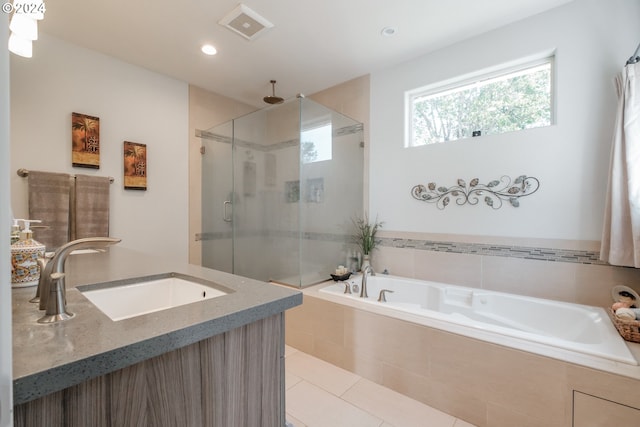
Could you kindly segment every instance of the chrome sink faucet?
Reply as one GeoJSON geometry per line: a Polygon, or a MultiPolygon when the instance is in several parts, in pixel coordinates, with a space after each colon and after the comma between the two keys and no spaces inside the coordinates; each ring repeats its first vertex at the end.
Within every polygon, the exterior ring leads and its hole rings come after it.
{"type": "Polygon", "coordinates": [[[39,304],[40,310],[46,310],[46,314],[38,320],[38,323],[53,323],[71,318],[75,315],[66,311],[65,263],[67,258],[74,250],[87,249],[102,250],[111,245],[119,243],[121,239],[105,237],[93,237],[75,240],[67,243],[56,250],[51,260],[47,263],[42,271],[38,287],[38,292],[40,297],[39,304]]]}
{"type": "Polygon", "coordinates": [[[371,265],[366,265],[362,270],[362,281],[361,285],[360,294],[359,296],[362,298],[368,298],[367,289],[367,276],[370,275],[375,275],[375,273],[371,265]]]}

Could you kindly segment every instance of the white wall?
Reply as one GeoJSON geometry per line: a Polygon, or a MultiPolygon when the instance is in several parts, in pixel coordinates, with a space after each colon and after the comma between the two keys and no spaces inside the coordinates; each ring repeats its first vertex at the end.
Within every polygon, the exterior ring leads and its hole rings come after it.
{"type": "Polygon", "coordinates": [[[588,240],[600,240],[610,147],[616,102],[613,80],[640,41],[640,2],[633,0],[577,0],[567,5],[391,68],[371,73],[370,213],[384,221],[386,230],[495,236],[588,240]],[[403,148],[404,91],[543,52],[556,50],[557,124],[551,127],[414,148],[403,148]],[[483,184],[504,175],[515,177],[523,174],[538,177],[542,185],[537,193],[521,199],[519,209],[507,205],[499,210],[492,210],[482,202],[476,206],[450,206],[441,211],[436,206],[412,199],[409,190],[415,185],[434,181],[449,188],[460,178],[469,181],[477,176],[483,184]]]}
{"type": "Polygon", "coordinates": [[[124,239],[120,245],[150,253],[166,255],[186,262],[188,255],[188,84],[117,60],[99,53],[66,43],[43,34],[34,45],[34,58],[27,59],[11,56],[11,182],[13,211],[18,218],[28,215],[27,180],[16,175],[17,168],[48,171],[111,176],[116,179],[111,188],[111,201],[110,235],[124,239]],[[98,170],[71,167],[71,115],[72,111],[100,117],[101,166],[98,170]],[[146,144],[148,155],[148,191],[123,190],[123,144],[125,140],[146,144]]]}

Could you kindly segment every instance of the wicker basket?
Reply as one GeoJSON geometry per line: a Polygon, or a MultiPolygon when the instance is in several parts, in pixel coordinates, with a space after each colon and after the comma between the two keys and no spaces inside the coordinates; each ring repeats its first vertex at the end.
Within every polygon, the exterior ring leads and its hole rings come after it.
{"type": "Polygon", "coordinates": [[[611,319],[619,333],[624,339],[631,342],[640,343],[640,321],[634,320],[622,320],[617,318],[612,308],[608,308],[608,312],[611,319]]]}

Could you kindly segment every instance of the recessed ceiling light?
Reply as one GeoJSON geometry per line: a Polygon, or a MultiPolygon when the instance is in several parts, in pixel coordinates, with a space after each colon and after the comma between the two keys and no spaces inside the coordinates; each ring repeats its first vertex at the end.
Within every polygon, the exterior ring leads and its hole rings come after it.
{"type": "Polygon", "coordinates": [[[201,47],[201,51],[207,55],[214,55],[217,53],[217,49],[212,45],[208,44],[206,44],[201,47]]]}
{"type": "Polygon", "coordinates": [[[395,27],[384,27],[381,31],[381,35],[389,37],[395,35],[396,31],[397,31],[395,27]]]}

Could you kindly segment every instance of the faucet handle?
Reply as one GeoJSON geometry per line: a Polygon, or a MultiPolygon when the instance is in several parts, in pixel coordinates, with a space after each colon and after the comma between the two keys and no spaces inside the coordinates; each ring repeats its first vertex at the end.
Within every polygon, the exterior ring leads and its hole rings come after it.
{"type": "Polygon", "coordinates": [[[66,300],[64,280],[65,274],[60,272],[55,272],[50,275],[51,282],[50,287],[50,293],[47,301],[46,314],[36,322],[43,324],[54,323],[63,320],[69,319],[75,316],[74,314],[67,311],[66,306],[66,300]]]}
{"type": "Polygon", "coordinates": [[[39,269],[40,274],[37,287],[35,296],[28,301],[31,303],[40,303],[40,293],[42,289],[43,285],[48,273],[45,270],[49,260],[52,256],[47,257],[46,253],[42,256],[38,256],[36,261],[39,269]]]}
{"type": "Polygon", "coordinates": [[[379,294],[378,302],[387,302],[386,297],[386,293],[392,293],[395,291],[388,289],[382,289],[379,294]]]}
{"type": "Polygon", "coordinates": [[[342,282],[345,286],[344,294],[350,294],[352,293],[351,288],[351,286],[349,282],[347,281],[343,281],[345,282],[342,282]]]}

